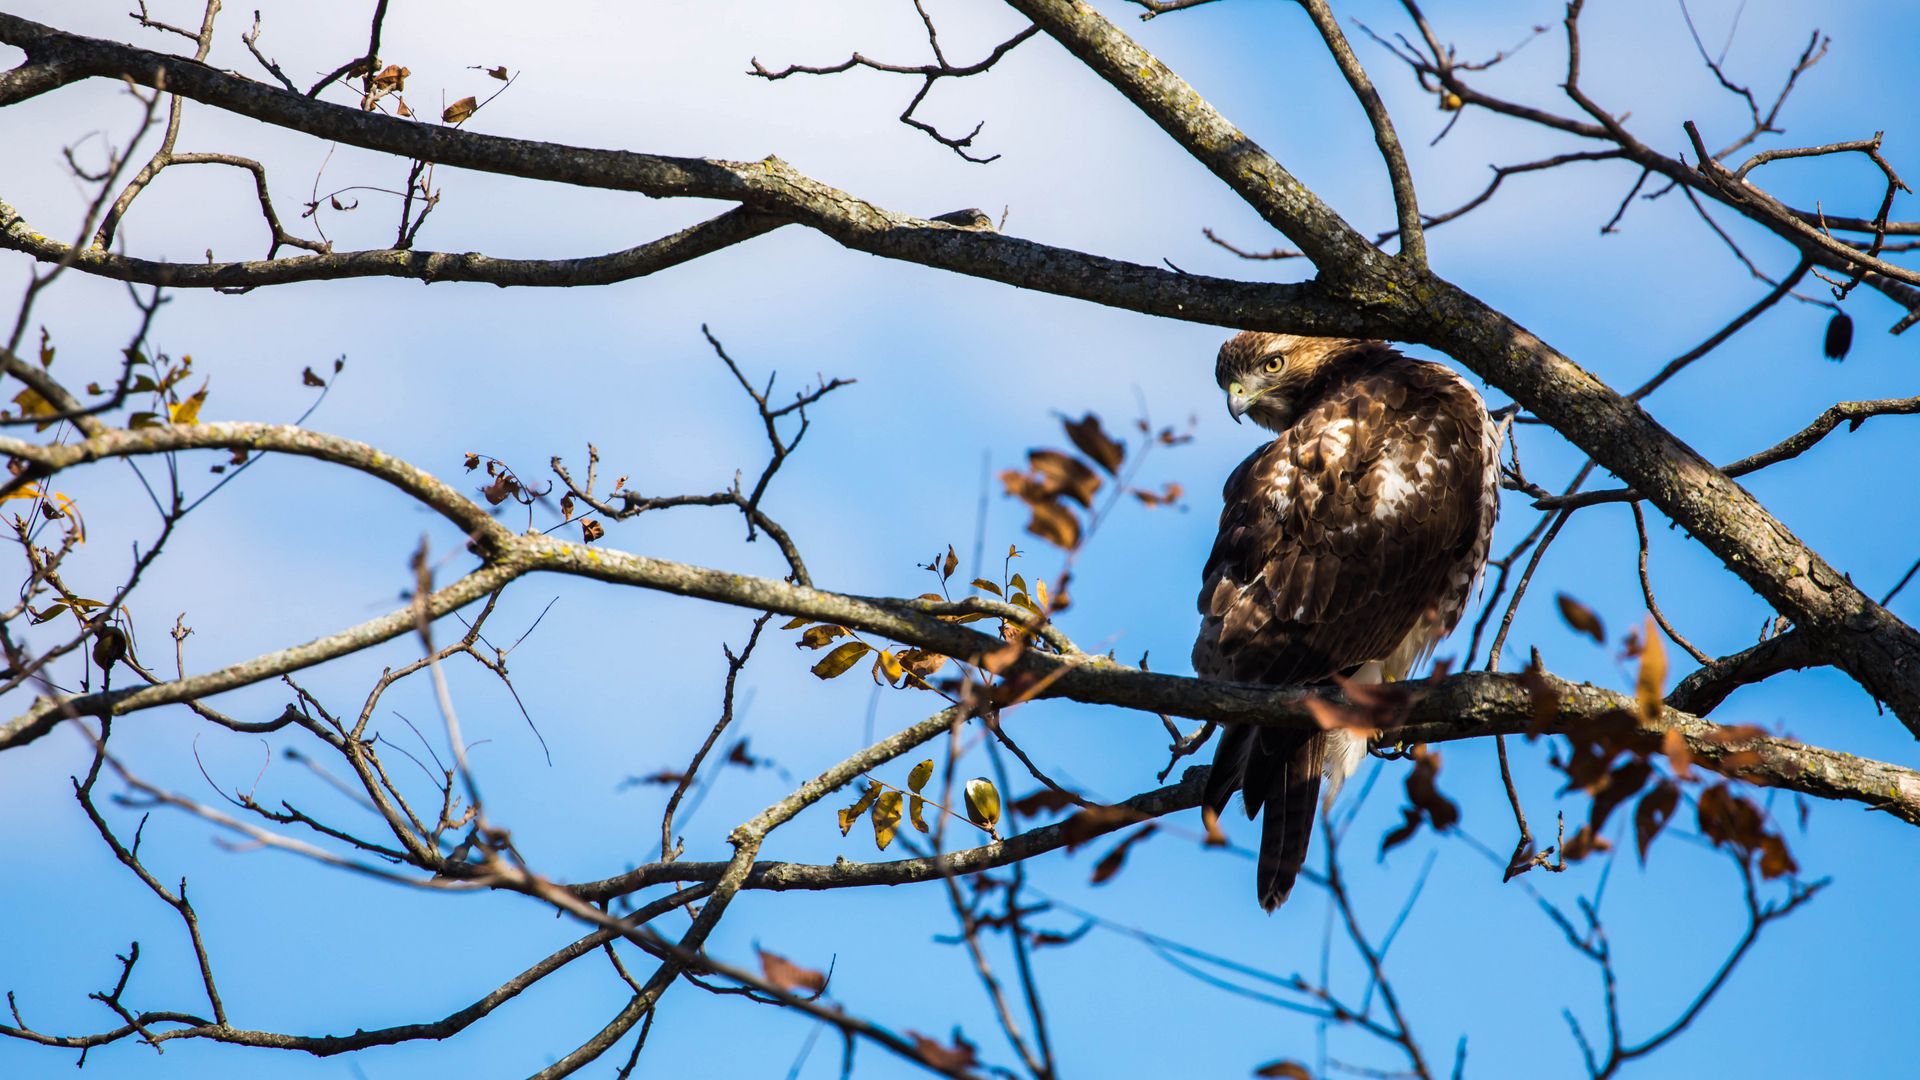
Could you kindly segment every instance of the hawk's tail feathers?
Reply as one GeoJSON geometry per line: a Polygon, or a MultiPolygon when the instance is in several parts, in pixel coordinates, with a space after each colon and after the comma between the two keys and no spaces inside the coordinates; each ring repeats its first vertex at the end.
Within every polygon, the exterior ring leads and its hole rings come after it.
{"type": "Polygon", "coordinates": [[[1265,812],[1256,877],[1257,894],[1262,907],[1270,913],[1286,901],[1305,862],[1311,839],[1328,737],[1326,732],[1311,735],[1239,725],[1224,725],[1202,802],[1218,815],[1239,789],[1249,818],[1265,812]]]}
{"type": "Polygon", "coordinates": [[[1321,783],[1324,735],[1316,735],[1293,747],[1285,762],[1277,762],[1264,795],[1264,817],[1256,880],[1259,901],[1264,910],[1272,913],[1286,901],[1307,858],[1321,783]]]}

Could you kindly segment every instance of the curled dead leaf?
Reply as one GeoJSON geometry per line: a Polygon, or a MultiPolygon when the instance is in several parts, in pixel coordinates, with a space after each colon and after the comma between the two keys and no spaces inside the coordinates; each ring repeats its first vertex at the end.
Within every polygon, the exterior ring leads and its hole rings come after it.
{"type": "Polygon", "coordinates": [[[1084,507],[1091,508],[1093,499],[1103,483],[1102,479],[1090,466],[1080,459],[1051,449],[1036,449],[1029,452],[1028,459],[1031,470],[1048,493],[1064,495],[1084,507]]]}
{"type": "Polygon", "coordinates": [[[835,638],[849,634],[845,627],[832,624],[823,624],[810,627],[795,643],[796,648],[818,649],[830,644],[835,638]]]}
{"type": "Polygon", "coordinates": [[[1134,823],[1147,820],[1149,816],[1127,807],[1111,805],[1099,805],[1083,808],[1067,818],[1064,824],[1064,831],[1068,849],[1072,850],[1091,839],[1134,823]]]}
{"type": "Polygon", "coordinates": [[[1029,503],[1031,515],[1027,531],[1066,550],[1072,550],[1078,547],[1081,539],[1081,525],[1076,515],[1055,500],[1029,503]]]}
{"type": "Polygon", "coordinates": [[[869,784],[853,805],[838,811],[839,826],[843,837],[849,833],[852,826],[873,806],[881,789],[877,784],[869,784]]]}
{"type": "Polygon", "coordinates": [[[817,999],[827,987],[827,978],[822,972],[800,966],[777,954],[761,949],[757,949],[763,976],[768,984],[785,993],[801,994],[808,1001],[817,999]]]}
{"type": "Polygon", "coordinates": [[[957,1027],[953,1034],[953,1045],[949,1047],[916,1031],[907,1032],[914,1042],[914,1052],[925,1063],[937,1070],[949,1073],[964,1072],[978,1064],[977,1051],[975,1045],[966,1040],[957,1027]]]}
{"type": "Polygon", "coordinates": [[[1600,619],[1592,609],[1565,593],[1561,593],[1555,598],[1561,615],[1571,628],[1590,637],[1597,643],[1605,644],[1605,631],[1600,619]]]}
{"type": "Polygon", "coordinates": [[[1090,883],[1096,885],[1105,883],[1116,875],[1123,866],[1127,856],[1133,846],[1150,836],[1158,829],[1154,823],[1148,823],[1120,841],[1095,864],[1090,883]]]}
{"type": "Polygon", "coordinates": [[[1075,446],[1111,475],[1116,475],[1125,457],[1125,446],[1107,435],[1095,413],[1087,412],[1080,421],[1066,421],[1063,426],[1069,438],[1075,446]]]}
{"type": "Polygon", "coordinates": [[[1022,817],[1032,818],[1048,813],[1060,811],[1076,804],[1071,796],[1064,792],[1051,788],[1041,788],[1014,801],[1010,806],[1013,813],[1022,817]]]}
{"type": "Polygon", "coordinates": [[[1640,861],[1644,866],[1650,845],[1671,818],[1677,806],[1680,793],[1679,786],[1670,780],[1662,780],[1655,788],[1640,799],[1635,811],[1635,840],[1640,861]]]}

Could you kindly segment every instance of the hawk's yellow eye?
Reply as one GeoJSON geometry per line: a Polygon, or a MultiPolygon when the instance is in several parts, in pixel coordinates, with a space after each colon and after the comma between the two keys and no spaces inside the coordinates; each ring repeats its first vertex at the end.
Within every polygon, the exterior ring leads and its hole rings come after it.
{"type": "Polygon", "coordinates": [[[1264,369],[1267,373],[1278,373],[1284,366],[1284,357],[1276,355],[1265,362],[1264,369]]]}

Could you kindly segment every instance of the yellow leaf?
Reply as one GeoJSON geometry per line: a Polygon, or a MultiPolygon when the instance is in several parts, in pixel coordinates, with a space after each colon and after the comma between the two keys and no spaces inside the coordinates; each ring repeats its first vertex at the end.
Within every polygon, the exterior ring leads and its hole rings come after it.
{"type": "Polygon", "coordinates": [[[917,830],[923,833],[930,833],[930,828],[923,815],[927,800],[917,793],[910,797],[909,814],[911,822],[917,830]]]}
{"type": "Polygon", "coordinates": [[[1036,579],[1034,595],[1037,600],[1039,608],[1043,611],[1049,607],[1047,587],[1045,581],[1036,579]]]}
{"type": "Polygon", "coordinates": [[[208,391],[208,385],[203,382],[203,386],[186,400],[168,405],[168,419],[170,423],[181,425],[195,424],[199,422],[199,412],[206,399],[208,391]]]}
{"type": "Polygon", "coordinates": [[[796,617],[781,626],[783,630],[792,630],[807,625],[811,620],[806,617],[796,617]]]}
{"type": "Polygon", "coordinates": [[[964,790],[968,818],[976,824],[984,828],[997,838],[996,826],[1001,814],[1000,796],[992,782],[984,778],[973,778],[966,783],[964,790]]]}
{"type": "Polygon", "coordinates": [[[884,851],[894,838],[901,819],[904,797],[900,792],[889,790],[881,793],[877,799],[871,815],[877,847],[884,851]]]}
{"type": "Polygon", "coordinates": [[[908,780],[908,787],[912,792],[921,792],[930,779],[934,770],[935,764],[934,760],[930,758],[922,761],[911,770],[908,780]]]}
{"type": "Polygon", "coordinates": [[[822,679],[831,679],[845,673],[856,662],[870,650],[869,646],[862,642],[852,641],[841,644],[811,668],[812,673],[822,679]]]}
{"type": "Polygon", "coordinates": [[[869,784],[865,791],[853,805],[838,812],[839,824],[843,837],[848,834],[853,824],[873,805],[880,790],[879,785],[869,784]]]}
{"type": "Polygon", "coordinates": [[[1657,722],[1663,711],[1663,688],[1667,673],[1667,661],[1665,648],[1654,620],[1648,617],[1639,673],[1636,683],[1636,696],[1642,716],[1649,722],[1657,722]]]}
{"type": "Polygon", "coordinates": [[[20,406],[23,416],[37,416],[48,415],[56,411],[39,393],[31,388],[25,388],[12,399],[14,403],[20,406]]]}
{"type": "Polygon", "coordinates": [[[890,650],[880,650],[876,663],[877,673],[883,675],[889,685],[897,683],[904,674],[904,668],[902,664],[890,650]]]}

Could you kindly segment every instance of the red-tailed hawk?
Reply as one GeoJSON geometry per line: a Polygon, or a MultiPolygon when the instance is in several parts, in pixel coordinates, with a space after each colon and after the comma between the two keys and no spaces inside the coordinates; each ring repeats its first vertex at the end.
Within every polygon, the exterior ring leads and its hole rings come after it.
{"type": "MultiPolygon", "coordinates": [[[[1224,344],[1215,371],[1236,422],[1245,415],[1278,436],[1239,464],[1226,483],[1218,537],[1206,564],[1198,604],[1203,622],[1192,654],[1195,671],[1206,678],[1269,684],[1321,683],[1338,674],[1366,681],[1404,678],[1457,623],[1484,566],[1498,505],[1498,432],[1477,392],[1446,366],[1406,358],[1382,342],[1246,332],[1224,344]]],[[[1257,874],[1258,898],[1269,912],[1286,900],[1305,859],[1324,772],[1331,797],[1365,754],[1365,739],[1343,729],[1312,733],[1229,725],[1224,730],[1203,800],[1217,815],[1239,788],[1249,817],[1265,811],[1257,874]]]]}

